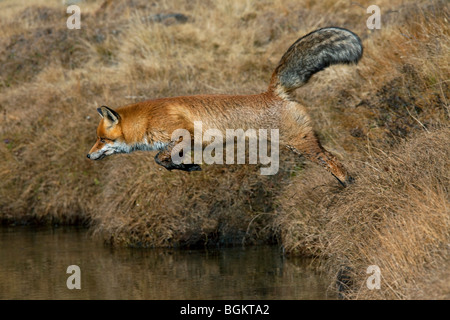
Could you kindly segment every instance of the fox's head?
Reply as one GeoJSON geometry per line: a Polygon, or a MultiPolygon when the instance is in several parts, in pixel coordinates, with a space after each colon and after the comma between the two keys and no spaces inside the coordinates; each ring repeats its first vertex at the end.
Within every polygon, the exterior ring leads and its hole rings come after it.
{"type": "Polygon", "coordinates": [[[129,152],[126,143],[124,142],[120,115],[115,111],[105,106],[101,106],[103,107],[96,109],[102,118],[97,129],[97,141],[87,155],[88,158],[92,160],[99,160],[115,153],[122,153],[129,152]]]}

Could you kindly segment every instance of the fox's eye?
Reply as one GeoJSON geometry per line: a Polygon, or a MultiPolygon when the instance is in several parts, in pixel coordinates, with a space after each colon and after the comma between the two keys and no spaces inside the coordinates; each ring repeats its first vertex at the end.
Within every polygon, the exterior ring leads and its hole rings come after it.
{"type": "Polygon", "coordinates": [[[106,142],[104,138],[102,138],[99,140],[103,143],[105,143],[106,142]]]}

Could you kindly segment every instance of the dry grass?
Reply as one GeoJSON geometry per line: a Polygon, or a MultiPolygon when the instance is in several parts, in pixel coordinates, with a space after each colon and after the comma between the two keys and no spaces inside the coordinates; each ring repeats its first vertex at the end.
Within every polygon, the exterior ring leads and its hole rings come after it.
{"type": "Polygon", "coordinates": [[[446,1],[378,1],[382,11],[382,29],[371,31],[366,28],[367,8],[372,2],[267,0],[185,1],[85,1],[81,3],[82,30],[66,29],[67,14],[60,1],[32,1],[22,2],[6,0],[0,3],[0,216],[2,223],[42,223],[89,224],[94,232],[115,245],[144,246],[176,246],[237,243],[253,244],[279,241],[289,253],[323,257],[332,281],[343,266],[354,282],[344,295],[349,298],[448,298],[448,256],[449,120],[449,13],[446,1]],[[315,76],[296,96],[307,104],[321,140],[355,173],[357,184],[344,190],[319,167],[295,161],[289,153],[284,154],[279,175],[263,178],[254,166],[206,166],[201,173],[166,172],[153,162],[154,153],[138,153],[112,157],[100,162],[91,162],[84,157],[94,141],[98,117],[94,108],[103,105],[114,107],[148,98],[205,93],[257,93],[266,89],[273,68],[288,46],[300,36],[316,28],[331,25],[349,28],[361,36],[365,55],[357,67],[335,66],[315,76]],[[368,264],[378,264],[382,272],[382,291],[365,290],[366,269],[368,264]],[[155,21],[155,14],[183,13],[188,19],[155,21]]]}
{"type": "Polygon", "coordinates": [[[323,257],[331,275],[337,278],[350,278],[348,291],[341,293],[346,298],[368,299],[449,298],[448,271],[450,234],[449,229],[449,110],[448,80],[450,72],[448,56],[449,48],[448,8],[437,2],[398,6],[399,18],[387,25],[380,33],[369,36],[365,41],[365,56],[358,68],[357,83],[343,80],[338,84],[334,82],[339,78],[339,71],[331,70],[318,75],[317,94],[306,95],[309,106],[321,102],[317,109],[311,108],[322,129],[320,133],[345,158],[349,159],[358,180],[357,184],[343,192],[330,183],[331,179],[324,177],[314,169],[307,169],[297,181],[292,180],[279,199],[281,207],[277,218],[283,244],[288,252],[323,257]],[[365,283],[367,266],[377,264],[382,271],[382,290],[369,291],[365,283]]]}
{"type": "MultiPolygon", "coordinates": [[[[387,153],[381,150],[373,150],[369,159],[363,162],[353,162],[353,170],[358,178],[356,184],[344,191],[339,190],[313,172],[307,172],[306,176],[293,179],[280,199],[282,204],[277,217],[282,237],[282,242],[288,252],[297,253],[322,257],[331,274],[337,275],[346,269],[346,275],[353,279],[344,295],[351,298],[410,298],[420,292],[420,286],[416,283],[448,268],[450,233],[450,205],[449,201],[450,171],[450,150],[447,146],[450,142],[450,130],[445,129],[423,134],[407,142],[387,153]],[[369,291],[365,284],[367,277],[366,270],[369,265],[379,265],[382,276],[382,290],[369,291]]],[[[440,283],[446,288],[440,292],[442,298],[448,298],[448,278],[441,278],[440,283]]]]}

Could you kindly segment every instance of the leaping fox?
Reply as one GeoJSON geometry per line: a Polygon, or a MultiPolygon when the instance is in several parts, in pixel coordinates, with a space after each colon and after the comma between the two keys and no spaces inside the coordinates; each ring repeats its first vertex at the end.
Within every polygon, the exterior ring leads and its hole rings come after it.
{"type": "Polygon", "coordinates": [[[191,141],[171,141],[172,132],[177,129],[186,129],[193,134],[194,121],[202,121],[202,131],[212,128],[224,131],[228,129],[279,128],[279,146],[290,149],[296,154],[300,154],[325,168],[344,186],[354,181],[346,170],[333,155],[322,147],[311,125],[309,117],[303,105],[296,101],[291,92],[308,82],[312,75],[331,65],[357,63],[362,55],[363,49],[359,37],[350,31],[342,28],[330,27],[316,30],[298,39],[286,52],[273,72],[267,91],[257,95],[202,95],[155,99],[120,107],[114,110],[105,106],[97,109],[102,118],[97,129],[97,141],[86,157],[95,161],[116,153],[127,153],[137,150],[160,150],[155,157],[156,162],[169,170],[175,169],[189,171],[200,170],[199,164],[176,164],[172,161],[171,152],[183,143],[191,143],[191,141]]]}

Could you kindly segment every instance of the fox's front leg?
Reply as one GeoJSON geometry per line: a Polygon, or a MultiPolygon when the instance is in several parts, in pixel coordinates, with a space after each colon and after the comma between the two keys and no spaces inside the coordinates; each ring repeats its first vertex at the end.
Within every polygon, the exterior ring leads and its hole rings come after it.
{"type": "Polygon", "coordinates": [[[293,144],[286,145],[287,148],[298,154],[302,154],[305,158],[322,166],[334,176],[339,182],[339,183],[345,187],[354,182],[354,179],[349,175],[347,171],[344,167],[336,158],[336,157],[322,147],[318,139],[312,131],[309,133],[296,138],[293,144]]]}
{"type": "Polygon", "coordinates": [[[177,164],[173,162],[172,157],[173,152],[182,152],[183,148],[183,142],[175,143],[177,142],[171,142],[162,150],[155,156],[156,163],[164,167],[169,171],[173,170],[192,171],[201,171],[201,167],[197,164],[187,164],[183,163],[177,164]]]}

